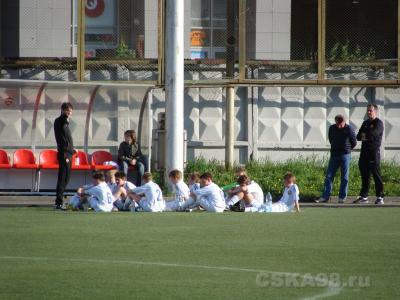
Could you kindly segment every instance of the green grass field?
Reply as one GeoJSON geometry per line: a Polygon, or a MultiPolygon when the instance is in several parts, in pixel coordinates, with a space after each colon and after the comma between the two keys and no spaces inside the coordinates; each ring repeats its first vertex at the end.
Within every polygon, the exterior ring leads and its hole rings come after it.
{"type": "Polygon", "coordinates": [[[304,208],[301,213],[265,214],[226,213],[222,214],[196,213],[119,213],[105,214],[65,212],[54,211],[49,208],[1,208],[0,216],[0,299],[211,299],[400,299],[400,226],[399,208],[304,208]]]}

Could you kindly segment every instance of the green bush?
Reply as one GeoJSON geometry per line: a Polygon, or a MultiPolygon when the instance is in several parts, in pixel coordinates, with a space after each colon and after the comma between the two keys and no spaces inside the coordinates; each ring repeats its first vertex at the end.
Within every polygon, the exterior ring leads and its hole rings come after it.
{"type": "MultiPolygon", "coordinates": [[[[311,157],[300,157],[282,162],[274,162],[268,159],[254,161],[250,161],[245,165],[248,175],[259,184],[265,192],[269,191],[275,199],[282,194],[283,186],[283,177],[286,172],[290,171],[295,174],[300,191],[300,197],[304,200],[309,200],[317,198],[321,195],[328,161],[328,157],[323,158],[311,157]]],[[[214,182],[220,186],[234,182],[234,170],[225,170],[224,163],[214,159],[209,161],[201,157],[193,161],[188,162],[185,173],[187,175],[195,171],[202,173],[207,171],[213,174],[214,182]]],[[[385,184],[385,195],[390,196],[400,196],[400,165],[393,162],[383,161],[381,167],[383,180],[385,184]]],[[[357,196],[361,186],[361,180],[358,165],[358,160],[354,157],[350,166],[349,190],[348,191],[349,196],[357,196]]],[[[334,181],[334,185],[332,195],[338,195],[340,182],[340,170],[338,170],[334,181]]],[[[371,177],[370,195],[374,195],[374,184],[371,177]]]]}

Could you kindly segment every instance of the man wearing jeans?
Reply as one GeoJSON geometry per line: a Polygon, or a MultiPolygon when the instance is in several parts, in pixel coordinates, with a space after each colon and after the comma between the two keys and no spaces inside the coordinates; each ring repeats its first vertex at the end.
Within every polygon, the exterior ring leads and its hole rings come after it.
{"type": "Polygon", "coordinates": [[[344,203],[347,196],[349,173],[349,169],[351,158],[351,151],[357,144],[355,133],[353,129],[346,123],[344,116],[340,114],[335,116],[335,124],[329,127],[328,137],[331,144],[331,154],[325,179],[324,190],[322,196],[317,202],[321,203],[326,202],[329,200],[335,175],[338,168],[341,167],[341,179],[338,203],[344,203]]]}

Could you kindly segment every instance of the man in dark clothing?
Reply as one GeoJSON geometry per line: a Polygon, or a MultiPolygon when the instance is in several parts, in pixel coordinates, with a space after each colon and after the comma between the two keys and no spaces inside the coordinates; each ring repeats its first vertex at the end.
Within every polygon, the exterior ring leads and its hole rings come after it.
{"type": "Polygon", "coordinates": [[[325,179],[324,190],[322,196],[317,202],[326,202],[329,200],[335,175],[338,168],[341,167],[341,179],[338,203],[344,203],[347,196],[349,173],[349,169],[351,158],[351,151],[357,144],[355,133],[353,129],[345,122],[344,116],[339,114],[335,118],[335,124],[329,127],[328,136],[330,143],[331,143],[330,158],[325,179]]]}
{"type": "Polygon", "coordinates": [[[362,186],[360,192],[360,196],[353,203],[368,203],[368,197],[370,178],[370,174],[372,173],[375,183],[376,199],[375,204],[384,204],[384,197],[383,182],[381,177],[380,164],[380,150],[384,129],[383,122],[377,117],[378,109],[377,104],[369,104],[367,107],[367,111],[368,119],[363,122],[357,135],[357,140],[362,141],[362,143],[359,161],[359,166],[362,182],[362,186]]]}
{"type": "Polygon", "coordinates": [[[55,209],[63,209],[63,195],[70,178],[71,168],[71,164],[72,156],[75,151],[71,134],[69,127],[69,118],[72,114],[73,107],[71,103],[66,102],[61,105],[61,115],[55,119],[54,124],[54,131],[57,144],[58,158],[59,167],[58,171],[58,175],[56,191],[55,209]]]}

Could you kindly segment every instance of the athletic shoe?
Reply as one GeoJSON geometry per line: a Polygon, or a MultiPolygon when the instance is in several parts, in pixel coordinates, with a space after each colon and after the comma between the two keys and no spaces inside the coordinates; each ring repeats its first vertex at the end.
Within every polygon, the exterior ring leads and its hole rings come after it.
{"type": "Polygon", "coordinates": [[[244,208],[243,210],[240,206],[236,205],[230,205],[229,207],[231,211],[238,212],[244,212],[244,208]]]}
{"type": "Polygon", "coordinates": [[[60,210],[64,211],[68,209],[64,206],[66,205],[62,205],[56,204],[58,205],[54,205],[53,208],[56,210],[60,210]]]}
{"type": "Polygon", "coordinates": [[[341,204],[345,203],[345,199],[343,198],[338,198],[338,203],[341,204]]]}
{"type": "Polygon", "coordinates": [[[326,199],[321,197],[321,198],[315,200],[315,203],[326,203],[330,200],[328,199],[326,199]]]}
{"type": "Polygon", "coordinates": [[[352,202],[355,204],[360,203],[360,204],[364,204],[368,203],[368,198],[366,197],[358,196],[360,197],[356,197],[358,198],[352,202]]]}
{"type": "Polygon", "coordinates": [[[384,200],[383,197],[378,197],[375,202],[375,204],[380,205],[384,204],[384,200]]]}

